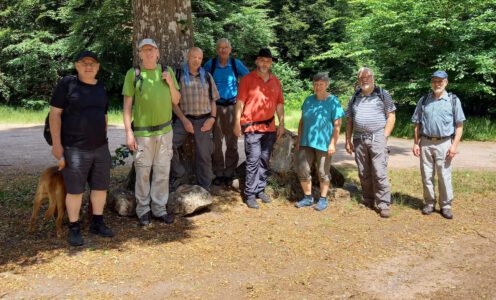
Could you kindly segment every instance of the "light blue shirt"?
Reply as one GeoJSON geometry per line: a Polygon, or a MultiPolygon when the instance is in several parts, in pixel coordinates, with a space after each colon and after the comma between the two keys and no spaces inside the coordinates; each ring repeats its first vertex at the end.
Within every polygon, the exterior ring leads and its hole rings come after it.
{"type": "Polygon", "coordinates": [[[314,94],[306,98],[302,106],[302,130],[300,140],[300,145],[317,149],[318,150],[327,152],[334,130],[334,121],[341,118],[345,115],[340,102],[336,96],[332,95],[323,100],[317,100],[314,94]]]}
{"type": "Polygon", "coordinates": [[[412,117],[412,123],[421,123],[421,134],[430,137],[445,137],[452,136],[455,132],[455,124],[463,123],[465,116],[459,99],[456,95],[452,94],[455,105],[455,109],[453,110],[450,94],[446,92],[437,100],[434,97],[433,93],[430,92],[424,102],[422,97],[419,101],[412,117]]]}
{"type": "MultiPolygon", "coordinates": [[[[218,58],[214,74],[212,74],[217,87],[219,92],[220,98],[219,102],[225,102],[225,100],[229,100],[237,97],[238,91],[238,81],[234,73],[231,63],[231,59],[229,58],[226,66],[222,67],[219,62],[218,58]]],[[[243,63],[239,60],[235,58],[236,67],[239,79],[240,79],[249,73],[249,71],[243,63]]],[[[204,64],[204,69],[208,72],[210,72],[212,65],[212,58],[204,64]]]]}

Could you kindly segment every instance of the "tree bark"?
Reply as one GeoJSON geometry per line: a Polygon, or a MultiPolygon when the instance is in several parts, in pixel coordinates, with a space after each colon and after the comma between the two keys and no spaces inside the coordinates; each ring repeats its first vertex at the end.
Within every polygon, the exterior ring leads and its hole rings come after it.
{"type": "Polygon", "coordinates": [[[182,62],[187,50],[193,45],[193,37],[191,7],[191,0],[133,0],[133,54],[134,56],[133,61],[136,66],[139,62],[137,47],[139,41],[144,38],[151,38],[155,40],[160,50],[160,62],[167,65],[174,66],[182,62]]]}
{"type": "MultiPolygon", "coordinates": [[[[133,51],[133,66],[139,66],[138,48],[137,47],[140,40],[144,38],[152,38],[156,42],[160,52],[159,62],[169,66],[178,66],[183,60],[186,55],[187,50],[193,45],[193,34],[191,4],[191,0],[133,0],[133,33],[132,37],[133,51]]],[[[134,163],[133,164],[125,184],[128,189],[134,190],[136,177],[134,163]]]]}

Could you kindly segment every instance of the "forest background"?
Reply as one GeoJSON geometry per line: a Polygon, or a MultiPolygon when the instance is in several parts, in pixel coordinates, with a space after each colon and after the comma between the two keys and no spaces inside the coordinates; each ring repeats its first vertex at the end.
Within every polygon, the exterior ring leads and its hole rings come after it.
{"type": "MultiPolygon", "coordinates": [[[[430,89],[430,74],[437,69],[447,70],[449,77],[449,90],[460,96],[467,117],[465,139],[496,140],[496,4],[496,0],[475,1],[471,0],[283,0],[192,0],[194,35],[194,44],[205,50],[205,59],[215,56],[215,40],[225,36],[232,42],[234,55],[252,68],[254,55],[260,47],[270,47],[280,58],[272,69],[283,83],[288,113],[297,115],[304,98],[311,93],[311,76],[320,70],[328,72],[331,79],[331,91],[339,97],[344,107],[353,92],[357,69],[361,66],[369,66],[375,70],[377,83],[391,92],[398,106],[398,119],[395,136],[411,137],[413,133],[410,116],[418,99],[430,89]]],[[[91,49],[100,55],[102,63],[99,78],[103,80],[111,97],[111,107],[120,112],[122,105],[121,89],[126,70],[132,66],[132,40],[133,20],[131,0],[0,0],[0,111],[25,110],[46,110],[52,90],[60,77],[73,72],[73,58],[82,49],[91,49]]]]}

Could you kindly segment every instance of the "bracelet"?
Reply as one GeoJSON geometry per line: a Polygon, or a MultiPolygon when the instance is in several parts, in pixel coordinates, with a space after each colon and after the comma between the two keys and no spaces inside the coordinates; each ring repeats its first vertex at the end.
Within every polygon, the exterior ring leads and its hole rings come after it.
{"type": "Polygon", "coordinates": [[[210,115],[209,118],[217,119],[216,118],[216,116],[210,115]]]}

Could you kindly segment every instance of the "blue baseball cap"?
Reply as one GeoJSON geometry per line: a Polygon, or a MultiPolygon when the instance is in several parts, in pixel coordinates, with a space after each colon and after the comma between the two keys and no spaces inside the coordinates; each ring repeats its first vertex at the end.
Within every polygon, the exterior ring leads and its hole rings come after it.
{"type": "Polygon", "coordinates": [[[445,79],[449,78],[448,77],[448,75],[445,71],[437,70],[439,71],[435,71],[432,75],[431,78],[434,77],[445,79]]]}

